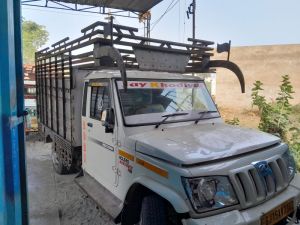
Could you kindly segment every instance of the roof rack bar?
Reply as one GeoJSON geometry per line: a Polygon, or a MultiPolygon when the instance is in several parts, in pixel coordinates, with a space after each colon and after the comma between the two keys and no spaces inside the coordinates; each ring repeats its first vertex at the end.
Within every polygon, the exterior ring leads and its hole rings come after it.
{"type": "Polygon", "coordinates": [[[82,53],[77,55],[72,55],[72,59],[82,58],[87,57],[93,55],[93,51],[89,51],[89,52],[82,53]]]}
{"type": "Polygon", "coordinates": [[[214,72],[220,67],[228,69],[235,73],[239,80],[241,85],[241,90],[245,91],[243,74],[237,65],[230,61],[214,60],[210,59],[214,54],[213,49],[214,42],[198,39],[188,38],[189,43],[181,43],[165,40],[141,37],[134,34],[139,30],[135,28],[98,21],[82,29],[83,36],[69,42],[69,36],[53,44],[51,49],[48,48],[40,50],[36,55],[36,65],[40,64],[52,71],[53,65],[49,60],[57,57],[55,68],[58,69],[57,76],[65,76],[67,77],[72,75],[72,69],[74,66],[87,69],[117,68],[120,70],[124,87],[126,87],[127,78],[126,75],[126,70],[131,69],[172,72],[193,73],[214,72]],[[112,25],[113,31],[107,39],[105,30],[106,31],[109,25],[112,25]],[[76,54],[78,49],[87,51],[76,54]],[[110,45],[112,40],[114,45],[110,45]]]}
{"type": "Polygon", "coordinates": [[[49,47],[45,47],[47,48],[41,49],[41,50],[36,52],[37,54],[41,53],[46,52],[49,50],[49,47]]]}
{"type": "Polygon", "coordinates": [[[57,45],[61,45],[62,43],[66,44],[66,42],[71,38],[67,37],[51,45],[52,47],[56,47],[57,45]]]}
{"type": "Polygon", "coordinates": [[[65,49],[69,46],[71,46],[72,49],[75,46],[73,45],[80,46],[79,48],[81,47],[80,44],[85,40],[89,40],[87,39],[91,40],[91,38],[97,34],[98,34],[98,33],[94,31],[95,32],[90,33],[78,38],[66,43],[63,45],[62,45],[55,47],[51,50],[48,52],[50,53],[61,50],[61,49],[65,49]]]}
{"type": "Polygon", "coordinates": [[[190,38],[188,38],[188,41],[193,42],[193,45],[196,45],[203,44],[207,46],[208,45],[213,45],[216,43],[214,42],[205,40],[190,38]]]}
{"type": "MultiPolygon", "coordinates": [[[[113,33],[117,36],[123,38],[130,38],[136,41],[136,42],[127,42],[115,40],[114,43],[118,45],[129,46],[133,47],[136,46],[142,46],[145,48],[153,49],[154,48],[161,48],[161,50],[172,51],[176,51],[180,52],[185,51],[189,54],[194,54],[212,56],[213,53],[206,52],[213,50],[213,48],[194,45],[161,40],[157,39],[150,39],[142,37],[137,36],[133,36],[125,34],[121,34],[113,33]],[[187,50],[175,48],[164,47],[160,47],[148,45],[141,44],[137,42],[142,40],[148,41],[159,44],[160,42],[163,46],[167,45],[175,47],[184,47],[192,50],[187,50]]],[[[93,43],[100,42],[107,45],[110,41],[109,39],[101,38],[97,37],[93,39],[90,38],[96,35],[105,33],[101,30],[95,30],[95,31],[77,39],[60,46],[56,47],[47,53],[53,53],[58,51],[61,53],[66,52],[69,50],[75,50],[91,44],[93,43]],[[87,39],[91,39],[89,41],[82,42],[87,39]]]]}
{"type": "MultiPolygon", "coordinates": [[[[126,34],[119,32],[114,32],[113,35],[116,39],[114,41],[115,44],[122,44],[120,40],[123,38],[127,38],[137,42],[138,41],[140,41],[139,45],[144,45],[146,42],[148,47],[149,46],[148,44],[152,42],[152,43],[161,44],[161,46],[166,46],[169,48],[180,47],[184,47],[188,50],[192,49],[195,50],[211,51],[213,50],[213,48],[197,44],[196,45],[192,44],[180,43],[175,42],[156,39],[151,38],[147,38],[134,35],[126,34]]],[[[70,42],[66,43],[66,41],[70,39],[66,38],[52,45],[55,48],[48,52],[60,51],[58,50],[62,49],[67,49],[70,45],[72,49],[75,44],[79,46],[81,42],[88,40],[86,39],[92,40],[93,37],[97,35],[102,35],[104,34],[104,30],[98,29],[91,32],[92,33],[85,34],[81,37],[70,42]]],[[[107,25],[107,23],[101,22],[97,22],[81,30],[85,31],[89,29],[94,29],[92,28],[96,25],[107,25]]],[[[197,41],[201,41],[204,43],[208,44],[212,44],[213,42],[196,39],[191,39],[189,40],[197,41]]],[[[123,28],[130,29],[130,27],[123,26],[119,25],[114,25],[121,28],[123,28]]],[[[131,46],[135,43],[127,42],[122,43],[131,46]]],[[[102,40],[100,41],[105,42],[106,38],[101,38],[102,40]]],[[[132,29],[137,29],[135,28],[131,28],[132,29]]]]}
{"type": "MultiPolygon", "coordinates": [[[[99,21],[96,22],[86,27],[81,30],[82,33],[85,33],[90,30],[94,30],[95,28],[99,26],[103,26],[103,27],[108,25],[108,23],[99,21]]],[[[133,32],[138,32],[138,29],[133,27],[125,26],[121,25],[113,24],[113,28],[130,31],[133,32]]]]}

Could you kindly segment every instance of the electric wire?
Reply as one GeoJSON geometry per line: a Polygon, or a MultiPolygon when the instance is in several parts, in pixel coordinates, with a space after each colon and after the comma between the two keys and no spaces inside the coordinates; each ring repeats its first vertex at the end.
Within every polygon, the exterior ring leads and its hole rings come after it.
{"type": "MultiPolygon", "coordinates": [[[[174,2],[176,0],[172,0],[171,3],[170,3],[165,11],[157,20],[150,24],[151,28],[153,26],[157,26],[155,25],[167,14],[170,9],[170,8],[174,2]]],[[[140,30],[141,29],[145,29],[145,26],[142,27],[136,28],[140,30]]],[[[154,27],[150,30],[152,31],[154,27]]],[[[176,1],[178,2],[180,0],[176,1]]],[[[175,4],[177,4],[176,2],[175,4]]]]}
{"type": "Polygon", "coordinates": [[[168,6],[164,13],[154,22],[153,21],[152,25],[156,23],[158,21],[167,13],[171,6],[174,2],[176,0],[172,0],[170,4],[168,6]]]}
{"type": "Polygon", "coordinates": [[[152,24],[150,25],[152,26],[151,31],[155,28],[158,23],[163,19],[165,15],[169,12],[178,4],[180,0],[178,0],[174,3],[175,0],[172,0],[172,1],[167,8],[163,14],[152,24]]]}
{"type": "MultiPolygon", "coordinates": [[[[151,27],[156,25],[157,21],[158,23],[160,19],[161,20],[163,16],[167,13],[171,6],[174,2],[176,0],[172,0],[171,3],[170,3],[165,11],[157,20],[150,24],[151,26],[151,27]]],[[[145,26],[142,27],[136,28],[140,30],[141,29],[145,29],[145,26]]],[[[151,32],[153,29],[152,27],[151,32]]]]}

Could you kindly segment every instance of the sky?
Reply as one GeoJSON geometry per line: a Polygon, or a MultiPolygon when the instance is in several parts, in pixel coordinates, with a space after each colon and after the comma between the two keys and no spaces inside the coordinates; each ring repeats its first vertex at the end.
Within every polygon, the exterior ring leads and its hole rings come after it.
{"type": "MultiPolygon", "coordinates": [[[[223,43],[231,40],[233,46],[274,45],[281,44],[300,44],[300,0],[201,0],[197,0],[196,21],[196,38],[214,41],[216,43],[223,43]]],[[[105,16],[95,14],[83,13],[72,11],[52,10],[52,9],[23,6],[22,11],[23,17],[27,20],[31,20],[45,26],[49,33],[49,38],[48,42],[44,47],[49,46],[55,42],[65,37],[75,38],[81,36],[80,30],[90,24],[99,20],[103,22],[105,16]]],[[[192,37],[192,20],[187,20],[186,11],[188,6],[193,0],[164,0],[151,10],[152,16],[151,24],[154,24],[164,13],[172,1],[175,5],[156,25],[151,32],[151,37],[161,39],[165,39],[175,41],[186,42],[188,37],[192,37]]],[[[115,21],[118,24],[127,25],[139,28],[139,33],[143,36],[143,24],[139,23],[137,19],[132,19],[117,17],[115,21]]]]}

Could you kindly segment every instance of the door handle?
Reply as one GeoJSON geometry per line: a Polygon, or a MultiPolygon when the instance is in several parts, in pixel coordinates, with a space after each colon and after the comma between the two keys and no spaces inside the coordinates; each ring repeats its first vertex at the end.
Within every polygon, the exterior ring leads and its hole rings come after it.
{"type": "Polygon", "coordinates": [[[93,123],[89,123],[91,122],[87,123],[87,126],[92,127],[93,127],[93,123]]]}

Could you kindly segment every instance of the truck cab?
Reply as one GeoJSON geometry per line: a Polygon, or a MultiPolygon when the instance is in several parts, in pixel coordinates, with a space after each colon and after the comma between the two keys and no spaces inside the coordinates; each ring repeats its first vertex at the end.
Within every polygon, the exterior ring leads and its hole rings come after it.
{"type": "Polygon", "coordinates": [[[102,70],[92,72],[86,77],[82,113],[83,148],[82,155],[82,166],[85,176],[99,184],[118,200],[119,212],[130,212],[124,216],[130,225],[140,221],[144,224],[282,224],[295,218],[300,197],[295,165],[288,147],[278,137],[258,131],[225,124],[202,79],[198,77],[172,73],[128,71],[127,75],[128,83],[125,91],[119,71],[102,70]],[[149,218],[146,223],[142,217],[149,218]],[[158,217],[162,220],[155,223],[158,217]],[[149,207],[155,205],[154,209],[149,207]]]}

